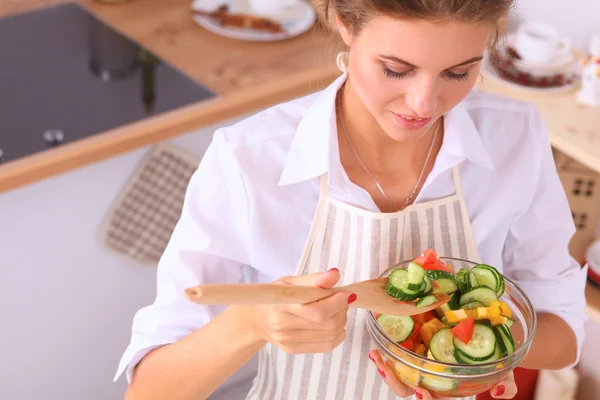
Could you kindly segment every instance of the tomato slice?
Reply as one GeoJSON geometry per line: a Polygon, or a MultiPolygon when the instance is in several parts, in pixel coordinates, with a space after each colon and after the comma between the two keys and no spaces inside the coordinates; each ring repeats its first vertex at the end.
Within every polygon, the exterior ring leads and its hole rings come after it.
{"type": "Polygon", "coordinates": [[[437,260],[438,260],[438,256],[434,250],[429,248],[430,249],[427,249],[420,255],[413,260],[416,263],[422,266],[433,262],[437,260]]]}
{"type": "Polygon", "coordinates": [[[410,341],[415,342],[416,337],[420,334],[421,330],[423,325],[419,323],[415,323],[413,330],[411,334],[407,340],[412,340],[410,341]]]}
{"type": "Polygon", "coordinates": [[[457,325],[451,329],[453,335],[466,344],[470,341],[472,337],[474,332],[474,328],[475,320],[474,318],[466,318],[457,325]]]}
{"type": "Polygon", "coordinates": [[[405,342],[400,343],[400,346],[408,350],[413,350],[414,346],[414,344],[410,338],[404,341],[405,342]]]}

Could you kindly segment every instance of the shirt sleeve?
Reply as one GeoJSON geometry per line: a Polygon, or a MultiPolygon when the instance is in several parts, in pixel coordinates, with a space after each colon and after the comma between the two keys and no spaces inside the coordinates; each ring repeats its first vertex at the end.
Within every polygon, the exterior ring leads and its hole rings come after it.
{"type": "Polygon", "coordinates": [[[183,297],[184,288],[203,283],[237,283],[243,280],[245,267],[250,265],[248,224],[249,218],[247,197],[239,166],[222,131],[218,130],[188,185],[181,215],[166,249],[159,262],[157,269],[157,293],[154,303],[138,311],[134,318],[130,343],[122,357],[115,378],[115,382],[124,371],[130,382],[134,367],[149,351],[160,346],[175,342],[203,326],[224,308],[203,306],[191,302],[183,297]]]}
{"type": "Polygon", "coordinates": [[[584,334],[584,324],[587,319],[585,311],[586,304],[585,291],[587,268],[583,268],[570,256],[568,245],[575,232],[575,227],[564,188],[559,178],[545,126],[540,114],[536,110],[532,115],[528,128],[535,137],[527,156],[532,158],[533,167],[531,201],[510,227],[503,255],[505,274],[517,284],[527,295],[538,312],[552,313],[564,319],[573,330],[577,339],[577,360],[571,367],[577,363],[580,357],[584,334]]]}

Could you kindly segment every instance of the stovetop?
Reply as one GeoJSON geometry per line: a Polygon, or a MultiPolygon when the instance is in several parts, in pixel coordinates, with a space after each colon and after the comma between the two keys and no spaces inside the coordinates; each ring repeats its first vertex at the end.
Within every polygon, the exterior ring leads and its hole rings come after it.
{"type": "Polygon", "coordinates": [[[127,124],[215,96],[212,92],[102,22],[76,4],[70,3],[0,19],[0,167],[3,163],[47,150],[55,146],[76,141],[127,124]]]}

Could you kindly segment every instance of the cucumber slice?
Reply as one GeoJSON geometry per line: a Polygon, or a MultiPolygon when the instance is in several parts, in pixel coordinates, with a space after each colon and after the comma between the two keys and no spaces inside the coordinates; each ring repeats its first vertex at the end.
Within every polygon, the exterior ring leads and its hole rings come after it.
{"type": "Polygon", "coordinates": [[[448,311],[455,310],[459,308],[460,295],[460,291],[455,291],[457,292],[452,293],[449,301],[441,306],[436,308],[435,310],[437,314],[440,319],[445,317],[445,312],[448,311]]]}
{"type": "Polygon", "coordinates": [[[470,341],[466,344],[454,336],[453,342],[460,359],[464,359],[468,364],[470,360],[476,362],[486,361],[493,357],[496,351],[496,336],[491,328],[482,324],[475,324],[473,335],[470,341]]]}
{"type": "Polygon", "coordinates": [[[487,286],[495,290],[498,298],[500,298],[504,292],[505,288],[505,284],[504,279],[497,269],[491,266],[484,264],[480,264],[471,269],[471,272],[475,274],[480,285],[487,286]]]}
{"type": "Polygon", "coordinates": [[[386,287],[386,291],[389,295],[398,299],[402,301],[411,301],[416,299],[420,297],[419,291],[409,290],[408,287],[408,270],[404,268],[400,268],[395,270],[391,273],[386,287]]]}
{"type": "Polygon", "coordinates": [[[458,284],[454,277],[451,273],[444,271],[432,270],[430,271],[426,271],[426,274],[432,282],[434,280],[439,287],[434,289],[433,293],[436,294],[440,293],[449,294],[454,292],[459,289],[458,284]]]}
{"type": "Polygon", "coordinates": [[[508,318],[504,325],[505,325],[509,328],[511,328],[514,323],[514,320],[510,318],[508,318]]]}
{"type": "Polygon", "coordinates": [[[416,306],[417,308],[426,307],[437,302],[437,298],[435,296],[431,295],[430,296],[426,296],[420,299],[419,300],[416,304],[416,306]]]}
{"type": "Polygon", "coordinates": [[[502,334],[499,328],[497,327],[492,327],[492,329],[496,338],[497,345],[502,357],[506,357],[508,355],[508,351],[505,344],[502,334]]]}
{"type": "Polygon", "coordinates": [[[433,356],[436,360],[448,363],[452,363],[456,364],[457,361],[454,355],[455,351],[455,346],[453,342],[454,336],[450,328],[443,328],[437,332],[433,335],[430,341],[430,349],[433,356]]]}
{"type": "Polygon", "coordinates": [[[485,306],[482,302],[475,300],[474,300],[461,306],[462,309],[471,310],[475,309],[479,307],[485,307],[485,306]]]}
{"type": "Polygon", "coordinates": [[[425,270],[418,264],[414,262],[410,262],[407,269],[408,273],[408,283],[407,288],[410,290],[421,290],[421,286],[424,280],[425,270]]]}
{"type": "Polygon", "coordinates": [[[424,273],[432,280],[445,279],[449,279],[453,280],[455,279],[452,273],[444,271],[436,270],[428,270],[424,273]]]}
{"type": "Polygon", "coordinates": [[[376,320],[385,333],[389,338],[391,340],[398,343],[404,342],[412,334],[414,327],[414,320],[409,316],[393,316],[381,314],[376,320]]]}
{"type": "Polygon", "coordinates": [[[422,296],[428,296],[432,294],[433,293],[433,289],[431,280],[425,274],[424,279],[425,284],[425,288],[423,291],[422,296]]]}
{"type": "Polygon", "coordinates": [[[504,294],[505,290],[505,282],[503,277],[501,283],[501,288],[496,293],[497,296],[500,300],[500,297],[504,294]]]}
{"type": "Polygon", "coordinates": [[[453,279],[439,278],[441,279],[434,280],[434,281],[438,286],[437,288],[433,290],[434,295],[435,294],[449,294],[458,291],[458,286],[455,280],[453,279]]]}
{"type": "Polygon", "coordinates": [[[480,285],[476,275],[472,272],[469,272],[468,276],[469,280],[469,291],[472,290],[480,285]]]}
{"type": "Polygon", "coordinates": [[[496,327],[501,335],[502,336],[503,344],[506,349],[508,355],[514,353],[515,349],[515,343],[509,328],[508,328],[504,325],[500,325],[496,327]]]}
{"type": "Polygon", "coordinates": [[[459,381],[455,379],[433,376],[434,375],[428,376],[427,375],[422,377],[421,384],[426,390],[444,393],[445,392],[451,391],[459,387],[459,381]]]}
{"type": "Polygon", "coordinates": [[[444,311],[449,310],[455,310],[459,308],[460,302],[460,293],[458,290],[451,294],[450,300],[443,306],[447,306],[444,310],[444,311]]]}
{"type": "Polygon", "coordinates": [[[456,276],[456,280],[458,284],[460,292],[464,294],[468,292],[469,290],[469,272],[466,268],[462,268],[457,272],[456,276]]]}
{"type": "Polygon", "coordinates": [[[497,296],[495,291],[487,287],[483,286],[479,286],[474,288],[467,293],[462,295],[460,301],[461,306],[474,301],[478,301],[484,304],[485,307],[488,307],[496,301],[498,300],[497,296]]]}

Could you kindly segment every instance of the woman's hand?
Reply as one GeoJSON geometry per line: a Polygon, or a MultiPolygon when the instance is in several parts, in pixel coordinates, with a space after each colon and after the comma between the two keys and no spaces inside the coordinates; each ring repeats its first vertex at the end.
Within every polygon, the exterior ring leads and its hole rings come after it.
{"type": "MultiPolygon", "coordinates": [[[[421,388],[413,389],[405,385],[397,379],[387,365],[384,363],[378,350],[372,350],[369,355],[369,357],[373,362],[386,383],[393,391],[396,395],[402,398],[410,396],[414,394],[419,400],[430,400],[434,399],[430,393],[424,389],[421,388]]],[[[517,393],[517,387],[514,379],[514,375],[512,372],[490,391],[493,398],[500,399],[512,399],[517,393]]]]}
{"type": "MultiPolygon", "coordinates": [[[[307,305],[281,305],[255,306],[251,307],[251,322],[255,331],[260,338],[273,344],[289,354],[316,353],[329,352],[343,342],[346,337],[345,326],[347,318],[348,304],[356,300],[356,295],[349,293],[337,293],[329,297],[307,305]]],[[[325,288],[331,288],[339,281],[340,275],[338,269],[332,269],[326,272],[295,277],[285,277],[273,283],[284,285],[315,286],[325,288]]]]}

